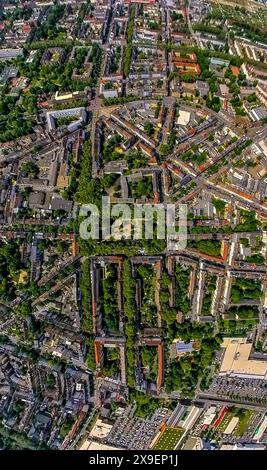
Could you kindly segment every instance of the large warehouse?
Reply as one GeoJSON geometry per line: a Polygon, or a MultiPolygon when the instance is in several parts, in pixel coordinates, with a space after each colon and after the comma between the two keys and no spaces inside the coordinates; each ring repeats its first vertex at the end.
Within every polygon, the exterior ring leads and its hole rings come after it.
{"type": "Polygon", "coordinates": [[[241,377],[246,378],[267,379],[267,361],[250,358],[252,347],[252,343],[247,343],[246,338],[224,338],[222,346],[225,350],[222,361],[220,371],[220,375],[228,375],[241,377]]]}

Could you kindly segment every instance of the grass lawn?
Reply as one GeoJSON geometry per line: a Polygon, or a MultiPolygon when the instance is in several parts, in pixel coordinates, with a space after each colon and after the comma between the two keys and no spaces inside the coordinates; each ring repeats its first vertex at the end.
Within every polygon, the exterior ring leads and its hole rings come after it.
{"type": "Polygon", "coordinates": [[[251,410],[242,410],[242,413],[236,413],[236,417],[237,415],[239,418],[239,422],[234,434],[239,437],[243,435],[248,425],[248,423],[254,412],[251,410]]]}
{"type": "Polygon", "coordinates": [[[158,450],[174,450],[177,444],[184,432],[184,429],[180,428],[166,428],[160,436],[154,446],[153,449],[158,450]]]}

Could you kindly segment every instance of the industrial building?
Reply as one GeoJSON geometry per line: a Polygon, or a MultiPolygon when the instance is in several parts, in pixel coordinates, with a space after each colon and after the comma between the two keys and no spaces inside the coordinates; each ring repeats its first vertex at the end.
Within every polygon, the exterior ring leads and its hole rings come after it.
{"type": "Polygon", "coordinates": [[[225,375],[234,376],[242,378],[249,378],[266,379],[267,375],[267,361],[254,359],[250,358],[252,347],[252,343],[247,342],[246,338],[224,338],[222,346],[225,350],[222,361],[220,369],[220,375],[225,375]]]}

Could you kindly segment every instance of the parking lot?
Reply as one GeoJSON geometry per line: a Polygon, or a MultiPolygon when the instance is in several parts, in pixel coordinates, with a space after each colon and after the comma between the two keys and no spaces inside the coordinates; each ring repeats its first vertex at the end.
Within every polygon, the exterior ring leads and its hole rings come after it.
{"type": "Polygon", "coordinates": [[[135,410],[135,406],[129,406],[121,416],[116,421],[107,439],[107,444],[114,444],[119,447],[127,449],[138,450],[146,449],[150,448],[151,443],[159,431],[161,425],[168,418],[170,413],[168,409],[158,409],[149,418],[141,418],[134,416],[135,410]]]}
{"type": "Polygon", "coordinates": [[[232,377],[215,377],[208,391],[210,393],[215,394],[220,397],[227,397],[238,400],[241,399],[250,400],[250,398],[253,402],[266,403],[267,401],[267,385],[266,381],[258,379],[244,379],[232,377]]]}

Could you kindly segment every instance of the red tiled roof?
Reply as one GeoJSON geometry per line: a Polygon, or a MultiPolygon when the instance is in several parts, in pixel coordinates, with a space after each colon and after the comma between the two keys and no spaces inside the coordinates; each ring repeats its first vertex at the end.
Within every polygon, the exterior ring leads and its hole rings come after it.
{"type": "Polygon", "coordinates": [[[239,67],[235,66],[231,66],[231,70],[233,75],[236,76],[240,75],[239,74],[239,70],[240,71],[239,67]]]}

